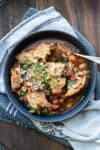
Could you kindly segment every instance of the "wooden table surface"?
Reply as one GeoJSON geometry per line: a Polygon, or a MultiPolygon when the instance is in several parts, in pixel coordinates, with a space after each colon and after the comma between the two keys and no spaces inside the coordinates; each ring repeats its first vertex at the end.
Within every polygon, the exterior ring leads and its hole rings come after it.
{"type": "MultiPolygon", "coordinates": [[[[97,55],[100,56],[100,0],[6,0],[6,2],[0,9],[0,39],[16,25],[18,24],[25,12],[29,7],[35,7],[39,9],[47,8],[47,7],[51,6],[55,6],[55,7],[70,23],[73,26],[79,30],[93,45],[96,50],[97,55]]],[[[0,141],[6,145],[9,149],[10,150],[41,150],[39,149],[48,150],[71,150],[71,148],[67,148],[64,146],[46,137],[35,132],[31,129],[27,129],[23,127],[19,126],[11,125],[4,123],[0,122],[0,141]]]]}

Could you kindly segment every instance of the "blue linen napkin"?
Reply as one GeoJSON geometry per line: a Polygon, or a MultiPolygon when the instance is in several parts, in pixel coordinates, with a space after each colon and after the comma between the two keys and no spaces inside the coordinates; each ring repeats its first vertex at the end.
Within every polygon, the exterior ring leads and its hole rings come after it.
{"type": "MultiPolygon", "coordinates": [[[[72,120],[70,119],[67,121],[62,122],[61,124],[57,123],[55,124],[41,123],[37,121],[31,121],[25,117],[19,112],[16,109],[9,101],[7,97],[4,95],[0,95],[0,119],[11,123],[15,123],[25,125],[25,126],[37,129],[38,131],[46,134],[62,143],[66,145],[68,144],[67,141],[68,140],[69,142],[75,149],[80,150],[82,149],[81,145],[86,143],[89,144],[87,141],[87,139],[85,139],[85,143],[83,142],[84,137],[83,135],[79,136],[79,133],[75,134],[73,129],[75,128],[76,131],[76,122],[79,121],[80,126],[81,124],[80,119],[82,122],[82,119],[85,125],[86,120],[83,119],[83,116],[84,112],[91,115],[94,110],[99,112],[99,102],[92,100],[91,101],[87,107],[79,114],[72,118],[72,120]],[[72,131],[70,133],[69,131],[72,126],[73,125],[72,131]],[[68,124],[71,126],[66,126],[66,124],[68,124]],[[77,144],[80,145],[78,148],[77,144]],[[82,112],[82,116],[81,114],[82,112]]],[[[25,20],[24,21],[4,37],[0,42],[0,47],[2,47],[3,51],[1,51],[0,56],[1,63],[2,67],[4,64],[4,60],[2,63],[2,59],[5,55],[6,58],[5,52],[6,50],[6,54],[9,53],[18,41],[19,40],[24,37],[28,34],[32,32],[34,32],[38,30],[51,29],[58,29],[58,30],[62,28],[62,30],[75,36],[79,38],[84,45],[93,52],[93,55],[95,52],[93,48],[89,42],[77,31],[72,29],[72,28],[64,18],[51,7],[51,8],[45,10],[39,11],[35,9],[32,8],[28,10],[28,11],[23,18],[25,20]],[[21,34],[30,24],[31,26],[31,27],[28,31],[23,34],[21,34]],[[19,39],[18,38],[17,40],[15,36],[16,34],[20,34],[21,35],[19,39]],[[40,21],[37,26],[37,20],[40,21]],[[13,42],[14,40],[13,44],[11,39],[14,39],[13,42]],[[40,18],[43,18],[41,21],[40,18]],[[28,19],[25,18],[29,17],[28,18],[28,19]],[[9,52],[8,50],[9,47],[9,52]],[[22,29],[23,27],[23,31],[22,29]]],[[[96,93],[95,98],[99,100],[100,98],[100,91],[98,87],[100,86],[100,77],[98,72],[97,77],[96,93]]],[[[91,137],[89,135],[88,141],[91,141],[91,137]]],[[[87,115],[85,113],[85,119],[87,119],[87,115]]],[[[94,143],[94,146],[97,146],[97,144],[95,145],[94,143]]],[[[87,148],[89,147],[86,144],[87,148]]],[[[94,139],[96,142],[95,138],[94,139]]]]}
{"type": "Polygon", "coordinates": [[[5,0],[0,0],[0,6],[2,6],[5,2],[5,0]]]}

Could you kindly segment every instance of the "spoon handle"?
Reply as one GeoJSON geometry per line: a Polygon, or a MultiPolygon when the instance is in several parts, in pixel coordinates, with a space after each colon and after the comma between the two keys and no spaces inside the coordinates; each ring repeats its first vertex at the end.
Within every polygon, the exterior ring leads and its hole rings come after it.
{"type": "Polygon", "coordinates": [[[100,57],[88,56],[77,53],[74,54],[77,56],[82,57],[86,59],[94,62],[98,64],[100,64],[100,57]]]}

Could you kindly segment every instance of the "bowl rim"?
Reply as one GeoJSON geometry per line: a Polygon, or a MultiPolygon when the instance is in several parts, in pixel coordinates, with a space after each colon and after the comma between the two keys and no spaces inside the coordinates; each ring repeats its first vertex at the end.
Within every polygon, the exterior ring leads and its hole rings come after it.
{"type": "MultiPolygon", "coordinates": [[[[26,113],[25,108],[23,111],[23,108],[24,106],[19,107],[17,102],[12,99],[14,98],[11,98],[10,92],[8,88],[6,88],[6,94],[7,92],[7,95],[10,100],[18,110],[20,112],[25,116],[30,119],[33,120],[35,120],[45,122],[56,122],[63,121],[63,120],[71,118],[73,116],[82,110],[84,107],[88,102],[91,97],[92,99],[92,94],[95,87],[96,81],[96,73],[97,67],[95,63],[91,63],[93,64],[94,73],[93,71],[94,77],[93,82],[91,84],[92,88],[91,86],[91,90],[87,95],[87,97],[85,96],[84,100],[80,100],[79,103],[76,104],[75,107],[74,107],[70,110],[64,113],[58,115],[52,116],[45,116],[45,117],[37,115],[32,114],[27,111],[26,113]]],[[[69,38],[72,38],[76,42],[86,49],[86,51],[88,51],[88,47],[87,49],[86,46],[82,44],[80,40],[73,36],[67,33],[61,31],[55,30],[46,30],[42,31],[39,31],[31,34],[26,37],[19,42],[17,44],[11,52],[7,57],[4,67],[4,75],[6,71],[6,67],[11,54],[12,54],[12,52],[22,43],[26,41],[24,40],[27,40],[33,36],[33,37],[42,33],[42,34],[45,33],[45,34],[50,33],[52,32],[53,34],[56,33],[61,34],[65,36],[69,36],[69,38]]],[[[6,84],[6,80],[4,80],[4,83],[5,87],[7,87],[6,84]]],[[[92,54],[90,51],[91,55],[93,55],[95,54],[92,54]]],[[[68,42],[70,41],[64,40],[68,42]]],[[[71,44],[75,45],[72,43],[71,43],[71,44]]]]}

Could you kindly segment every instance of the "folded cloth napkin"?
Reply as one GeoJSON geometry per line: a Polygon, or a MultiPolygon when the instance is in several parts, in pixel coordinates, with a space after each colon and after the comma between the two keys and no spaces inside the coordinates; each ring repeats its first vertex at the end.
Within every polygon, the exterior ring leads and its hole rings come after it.
{"type": "MultiPolygon", "coordinates": [[[[36,121],[30,120],[21,114],[13,105],[5,95],[0,95],[0,119],[7,122],[21,124],[35,129],[42,133],[44,133],[64,144],[66,145],[68,141],[75,150],[81,150],[85,149],[87,150],[91,149],[100,150],[100,131],[99,124],[100,116],[99,118],[100,108],[100,88],[99,90],[100,82],[100,75],[98,72],[97,77],[97,81],[95,93],[95,100],[91,99],[87,106],[79,113],[75,116],[68,120],[58,123],[42,123],[38,121],[36,121]]],[[[24,20],[1,40],[0,43],[0,50],[1,48],[0,55],[1,71],[2,73],[4,62],[5,64],[6,55],[11,52],[12,48],[23,38],[32,32],[38,31],[39,30],[52,29],[61,30],[61,29],[65,32],[69,33],[78,38],[83,42],[83,44],[95,54],[95,52],[93,48],[89,42],[77,31],[72,29],[72,28],[66,20],[57,12],[55,10],[52,6],[50,8],[40,11],[37,10],[32,8],[28,10],[28,11],[23,18],[24,20]],[[15,37],[20,37],[18,38],[15,37]]],[[[2,81],[4,80],[0,80],[0,87],[3,92],[3,86],[2,81]]],[[[1,76],[2,78],[2,74],[1,72],[1,76]]]]}

